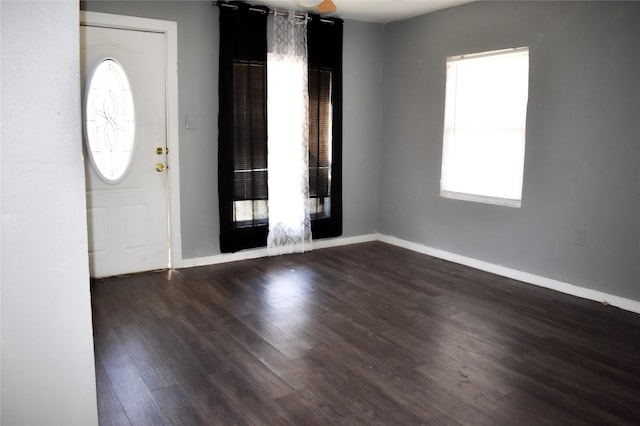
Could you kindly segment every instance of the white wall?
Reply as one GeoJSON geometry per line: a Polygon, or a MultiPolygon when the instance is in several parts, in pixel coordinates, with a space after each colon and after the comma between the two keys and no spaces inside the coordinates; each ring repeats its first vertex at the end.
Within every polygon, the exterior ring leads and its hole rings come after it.
{"type": "Polygon", "coordinates": [[[2,1],[0,5],[1,25],[1,194],[2,198],[1,267],[1,424],[97,425],[97,413],[89,280],[80,110],[78,1],[42,1],[18,2],[2,1]]]}

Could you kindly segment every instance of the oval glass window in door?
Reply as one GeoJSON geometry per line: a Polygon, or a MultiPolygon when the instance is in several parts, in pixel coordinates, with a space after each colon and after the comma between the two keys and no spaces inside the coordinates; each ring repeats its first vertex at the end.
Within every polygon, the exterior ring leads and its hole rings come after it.
{"type": "Polygon", "coordinates": [[[125,177],[132,163],[135,146],[135,115],[133,98],[131,88],[126,73],[120,64],[112,59],[105,59],[95,68],[88,81],[85,102],[85,128],[87,143],[87,150],[92,163],[99,176],[108,183],[118,183],[125,177]]]}

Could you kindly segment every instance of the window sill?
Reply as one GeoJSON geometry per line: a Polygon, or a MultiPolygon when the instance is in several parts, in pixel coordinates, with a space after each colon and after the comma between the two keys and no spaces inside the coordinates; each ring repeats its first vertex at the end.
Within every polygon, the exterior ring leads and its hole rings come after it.
{"type": "Polygon", "coordinates": [[[441,190],[440,195],[444,198],[475,202],[500,206],[516,208],[521,208],[521,200],[496,197],[484,196],[480,195],[463,193],[451,191],[441,190]]]}

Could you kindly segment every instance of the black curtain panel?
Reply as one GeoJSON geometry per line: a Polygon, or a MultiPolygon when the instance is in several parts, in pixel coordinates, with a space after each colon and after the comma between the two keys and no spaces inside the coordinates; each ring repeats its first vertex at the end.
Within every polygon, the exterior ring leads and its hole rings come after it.
{"type": "Polygon", "coordinates": [[[309,157],[310,195],[312,203],[322,203],[326,205],[311,210],[319,213],[312,214],[312,234],[314,239],[340,236],[342,232],[342,67],[343,21],[335,18],[322,18],[314,14],[307,26],[308,60],[309,64],[309,123],[310,127],[309,142],[309,157]],[[331,112],[331,121],[328,117],[327,110],[331,112]]]}
{"type": "Polygon", "coordinates": [[[266,102],[267,88],[266,73],[267,51],[266,30],[268,9],[251,7],[241,2],[232,2],[220,6],[219,110],[219,154],[218,158],[220,230],[220,247],[222,252],[233,252],[243,249],[266,245],[268,226],[266,215],[267,189],[267,121],[266,102]]]}

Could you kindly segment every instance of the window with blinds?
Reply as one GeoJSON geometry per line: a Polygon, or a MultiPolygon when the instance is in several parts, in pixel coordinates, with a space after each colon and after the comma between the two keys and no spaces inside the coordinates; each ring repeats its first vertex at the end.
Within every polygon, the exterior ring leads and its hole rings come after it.
{"type": "Polygon", "coordinates": [[[309,72],[309,191],[310,214],[312,219],[330,217],[331,207],[330,197],[331,191],[332,125],[331,80],[331,70],[315,69],[311,68],[309,72]]]}
{"type": "Polygon", "coordinates": [[[529,49],[524,47],[447,58],[447,73],[441,185],[441,197],[514,207],[521,207],[524,167],[526,122],[528,94],[529,49]]]}
{"type": "MultiPolygon", "coordinates": [[[[220,223],[220,247],[222,252],[233,252],[244,249],[265,246],[269,222],[268,202],[267,131],[267,58],[266,39],[267,9],[255,7],[239,2],[232,6],[220,8],[218,184],[220,223]]],[[[342,132],[342,49],[343,21],[335,18],[322,18],[313,14],[307,25],[309,116],[309,199],[313,239],[339,236],[342,232],[341,154],[342,132]]]]}
{"type": "Polygon", "coordinates": [[[266,105],[264,101],[266,93],[264,64],[241,61],[236,61],[233,65],[233,133],[233,160],[234,164],[233,173],[233,222],[240,227],[248,227],[266,224],[268,219],[267,154],[266,105]]]}
{"type": "MultiPolygon", "coordinates": [[[[252,226],[268,223],[267,157],[267,143],[263,117],[266,112],[261,100],[265,96],[261,78],[263,65],[238,62],[234,64],[234,122],[239,123],[234,129],[234,221],[239,226],[252,226]]],[[[312,219],[329,217],[331,210],[331,189],[332,127],[331,70],[309,69],[309,170],[310,210],[312,219]]]]}

